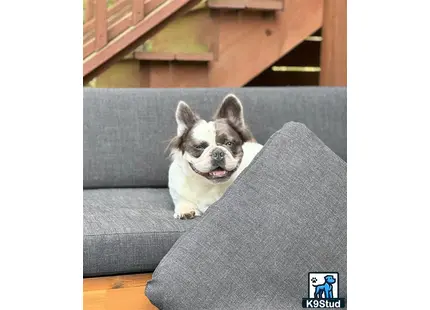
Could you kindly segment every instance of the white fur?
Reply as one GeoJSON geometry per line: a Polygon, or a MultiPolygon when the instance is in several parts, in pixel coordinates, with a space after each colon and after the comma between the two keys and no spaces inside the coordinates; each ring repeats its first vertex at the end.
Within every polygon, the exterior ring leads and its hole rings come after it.
{"type": "MultiPolygon", "coordinates": [[[[261,149],[263,145],[253,142],[245,142],[242,147],[244,154],[240,166],[230,178],[229,180],[223,183],[215,184],[208,180],[204,177],[197,174],[192,170],[187,160],[179,150],[173,151],[172,156],[173,161],[169,169],[169,190],[175,206],[174,218],[180,218],[182,214],[188,213],[194,210],[196,216],[202,215],[208,208],[211,205],[219,199],[242,171],[246,168],[261,149]]],[[[215,131],[211,132],[211,126],[214,127],[212,122],[199,124],[200,128],[196,127],[195,137],[211,133],[215,146],[215,131]],[[206,134],[203,128],[207,130],[206,134]]],[[[204,137],[206,141],[210,141],[208,137],[204,137]]],[[[212,142],[208,149],[213,147],[212,142]]]]}

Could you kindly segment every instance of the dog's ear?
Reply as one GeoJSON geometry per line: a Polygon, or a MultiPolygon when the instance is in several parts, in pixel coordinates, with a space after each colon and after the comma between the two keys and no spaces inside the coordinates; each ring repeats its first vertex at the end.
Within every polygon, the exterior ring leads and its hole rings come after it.
{"type": "Polygon", "coordinates": [[[237,125],[241,127],[245,127],[245,123],[244,119],[243,108],[241,101],[233,94],[228,94],[222,101],[215,114],[213,119],[226,119],[237,125]]]}
{"type": "Polygon", "coordinates": [[[180,101],[178,104],[175,115],[176,116],[177,128],[177,136],[182,136],[185,132],[193,127],[196,122],[200,119],[198,115],[194,113],[190,107],[183,101],[180,101]]]}
{"type": "Polygon", "coordinates": [[[255,141],[255,140],[251,132],[248,128],[245,122],[244,118],[243,107],[241,101],[233,94],[228,94],[223,100],[216,112],[213,119],[226,119],[228,123],[240,136],[243,142],[251,141],[255,141]]]}

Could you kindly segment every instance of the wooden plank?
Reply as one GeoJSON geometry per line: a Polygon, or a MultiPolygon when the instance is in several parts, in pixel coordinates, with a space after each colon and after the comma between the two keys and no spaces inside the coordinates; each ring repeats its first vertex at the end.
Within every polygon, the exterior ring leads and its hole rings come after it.
{"type": "Polygon", "coordinates": [[[108,40],[110,41],[125,31],[125,30],[133,25],[133,22],[132,17],[130,12],[129,14],[125,16],[114,24],[108,28],[108,40]]]}
{"type": "Polygon", "coordinates": [[[166,2],[150,15],[135,27],[130,28],[112,41],[101,50],[85,59],[83,65],[83,72],[84,82],[88,79],[90,80],[105,70],[111,65],[116,62],[136,48],[146,40],[158,32],[166,26],[168,22],[188,11],[188,10],[199,2],[198,0],[171,0],[166,2]]]}
{"type": "Polygon", "coordinates": [[[112,16],[108,16],[108,25],[111,25],[124,18],[125,16],[130,14],[131,16],[131,9],[132,9],[131,5],[127,5],[129,6],[126,6],[122,9],[116,13],[111,15],[112,16]]]}
{"type": "Polygon", "coordinates": [[[129,287],[144,286],[152,277],[152,273],[146,273],[142,274],[127,275],[111,276],[102,277],[84,278],[83,281],[83,291],[89,291],[111,289],[124,288],[129,287]]]}
{"type": "Polygon", "coordinates": [[[171,52],[134,52],[134,58],[138,60],[147,60],[166,61],[173,61],[175,58],[175,54],[171,52]]]}
{"type": "Polygon", "coordinates": [[[150,0],[146,2],[145,1],[144,10],[145,14],[147,15],[151,13],[153,11],[166,1],[167,0],[150,0]]]}
{"type": "Polygon", "coordinates": [[[246,8],[260,10],[267,10],[271,11],[278,10],[282,10],[283,8],[283,0],[247,0],[246,3],[246,8]]]}
{"type": "Polygon", "coordinates": [[[86,33],[84,33],[83,38],[83,43],[85,44],[91,40],[95,39],[94,38],[94,29],[91,29],[93,30],[86,33]]]}
{"type": "MultiPolygon", "coordinates": [[[[128,7],[125,7],[124,10],[114,15],[108,19],[108,41],[110,41],[132,25],[132,15],[129,11],[127,14],[128,7]]],[[[84,44],[93,39],[94,39],[95,33],[94,29],[92,29],[84,34],[84,44]]]]}
{"type": "Polygon", "coordinates": [[[162,52],[137,52],[137,51],[132,54],[135,54],[133,58],[137,60],[156,61],[187,61],[204,62],[208,62],[213,60],[214,58],[212,53],[184,53],[162,52]]]}
{"type": "Polygon", "coordinates": [[[118,1],[112,6],[108,9],[108,15],[111,16],[119,12],[125,8],[125,7],[130,6],[130,1],[128,0],[122,0],[118,1]]]}
{"type": "Polygon", "coordinates": [[[132,10],[133,14],[133,23],[134,25],[141,21],[144,17],[144,0],[133,0],[132,10]]]}
{"type": "MultiPolygon", "coordinates": [[[[108,19],[121,11],[125,8],[130,6],[130,4],[128,0],[122,0],[120,1],[119,1],[109,8],[107,12],[108,18],[108,19]]],[[[84,34],[92,29],[94,29],[95,23],[94,19],[93,19],[88,22],[84,24],[83,28],[84,34]]]]}
{"type": "Polygon", "coordinates": [[[246,5],[246,0],[208,0],[208,7],[214,9],[245,9],[246,5]]]}
{"type": "Polygon", "coordinates": [[[215,21],[219,23],[220,31],[220,47],[218,61],[209,63],[209,75],[210,87],[240,87],[244,85],[290,51],[307,37],[322,26],[323,0],[304,1],[300,0],[285,0],[286,10],[276,12],[276,19],[257,18],[255,14],[243,13],[241,23],[231,21],[222,14],[215,21]]]}
{"type": "Polygon", "coordinates": [[[209,53],[176,53],[175,56],[175,60],[180,61],[188,61],[205,62],[209,62],[213,60],[214,58],[213,53],[207,52],[209,53]]]}
{"type": "Polygon", "coordinates": [[[102,48],[106,45],[108,41],[107,34],[107,6],[105,1],[99,0],[96,2],[95,11],[95,23],[96,21],[95,28],[95,40],[96,50],[98,50],[102,48]]]}
{"type": "Polygon", "coordinates": [[[109,290],[107,292],[106,301],[107,309],[110,310],[154,310],[158,309],[149,301],[145,294],[145,285],[140,287],[134,287],[121,289],[109,290]]]}
{"type": "Polygon", "coordinates": [[[320,85],[323,86],[347,86],[347,0],[324,0],[324,17],[322,33],[323,39],[321,53],[321,62],[320,85]]]}
{"type": "Polygon", "coordinates": [[[95,51],[95,47],[96,47],[95,43],[95,39],[93,39],[91,40],[85,44],[84,43],[83,50],[83,57],[84,59],[89,56],[89,55],[95,51]]]}
{"type": "Polygon", "coordinates": [[[136,275],[132,275],[113,277],[91,278],[84,279],[83,304],[83,310],[89,310],[156,310],[157,308],[153,305],[151,303],[145,294],[146,283],[152,276],[152,274],[140,274],[136,275]]]}
{"type": "Polygon", "coordinates": [[[85,22],[89,21],[90,20],[94,17],[94,1],[96,0],[85,0],[85,22]]]}

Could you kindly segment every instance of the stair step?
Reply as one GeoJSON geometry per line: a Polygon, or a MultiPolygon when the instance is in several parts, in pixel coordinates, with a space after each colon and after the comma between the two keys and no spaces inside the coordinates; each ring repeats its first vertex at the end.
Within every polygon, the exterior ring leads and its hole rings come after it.
{"type": "Polygon", "coordinates": [[[133,52],[133,58],[139,60],[167,61],[183,61],[206,62],[211,62],[214,58],[213,53],[208,52],[202,53],[183,53],[161,52],[133,52]]]}
{"type": "Polygon", "coordinates": [[[284,0],[208,0],[208,7],[214,9],[244,9],[259,10],[270,11],[283,10],[284,4],[284,0]]]}

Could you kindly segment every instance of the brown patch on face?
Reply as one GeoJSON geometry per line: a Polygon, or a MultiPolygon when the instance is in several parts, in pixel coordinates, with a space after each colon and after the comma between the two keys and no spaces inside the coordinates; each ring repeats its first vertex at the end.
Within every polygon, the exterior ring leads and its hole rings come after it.
{"type": "Polygon", "coordinates": [[[240,133],[233,127],[229,124],[228,120],[224,119],[219,119],[215,121],[216,137],[216,143],[228,149],[235,158],[243,156],[243,152],[242,147],[244,140],[240,133]]]}
{"type": "Polygon", "coordinates": [[[197,158],[200,157],[203,152],[204,152],[205,148],[209,146],[210,145],[206,142],[199,142],[194,139],[190,136],[184,143],[182,153],[187,152],[192,156],[197,158]]]}
{"type": "Polygon", "coordinates": [[[201,156],[204,151],[209,145],[207,142],[202,142],[195,140],[192,136],[191,131],[192,133],[192,128],[185,131],[183,135],[178,137],[178,136],[172,138],[167,149],[171,149],[175,148],[179,150],[184,154],[186,152],[192,156],[197,158],[201,156]]]}

